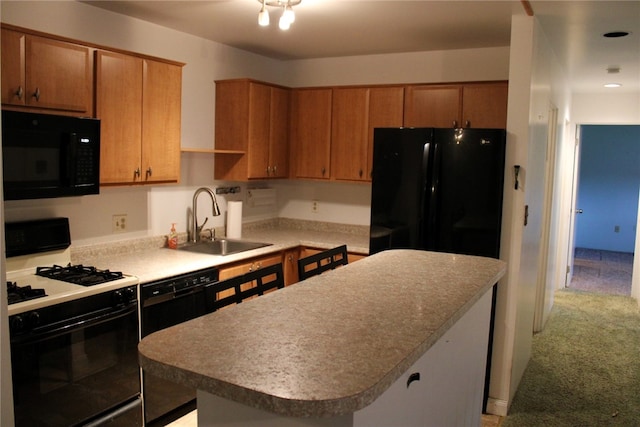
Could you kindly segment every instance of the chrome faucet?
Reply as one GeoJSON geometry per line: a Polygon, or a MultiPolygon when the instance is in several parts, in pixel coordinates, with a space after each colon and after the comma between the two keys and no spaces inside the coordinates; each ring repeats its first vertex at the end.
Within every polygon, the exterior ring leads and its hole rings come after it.
{"type": "Polygon", "coordinates": [[[220,210],[218,206],[214,192],[210,188],[206,187],[201,187],[196,190],[193,196],[192,205],[192,213],[190,235],[190,242],[198,242],[200,239],[200,233],[204,226],[208,220],[208,216],[204,221],[202,225],[198,226],[197,221],[197,199],[200,193],[207,192],[211,198],[212,202],[212,212],[213,216],[220,216],[220,210]]]}

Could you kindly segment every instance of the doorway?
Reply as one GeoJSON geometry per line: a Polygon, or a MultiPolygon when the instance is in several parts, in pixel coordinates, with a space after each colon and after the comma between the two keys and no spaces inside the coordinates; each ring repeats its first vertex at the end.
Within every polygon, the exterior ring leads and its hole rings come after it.
{"type": "Polygon", "coordinates": [[[632,296],[633,265],[638,223],[638,202],[640,183],[640,125],[581,125],[580,130],[580,154],[576,202],[575,235],[573,247],[573,275],[567,286],[574,289],[608,294],[632,296]]]}

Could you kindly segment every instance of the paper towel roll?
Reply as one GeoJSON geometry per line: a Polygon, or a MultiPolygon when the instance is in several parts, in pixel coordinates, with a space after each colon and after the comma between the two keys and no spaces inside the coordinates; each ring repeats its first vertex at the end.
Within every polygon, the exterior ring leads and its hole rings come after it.
{"type": "Polygon", "coordinates": [[[240,239],[242,231],[242,201],[229,201],[227,204],[227,218],[226,237],[231,238],[240,239]]]}

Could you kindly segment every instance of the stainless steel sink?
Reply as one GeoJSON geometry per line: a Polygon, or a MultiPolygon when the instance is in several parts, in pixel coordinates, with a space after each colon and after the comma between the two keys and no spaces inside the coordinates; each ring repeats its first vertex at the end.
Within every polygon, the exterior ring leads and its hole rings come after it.
{"type": "Polygon", "coordinates": [[[230,239],[222,238],[224,239],[207,240],[203,240],[195,243],[189,242],[179,246],[178,249],[193,252],[214,255],[227,255],[264,247],[272,245],[269,243],[255,242],[242,240],[230,239]]]}

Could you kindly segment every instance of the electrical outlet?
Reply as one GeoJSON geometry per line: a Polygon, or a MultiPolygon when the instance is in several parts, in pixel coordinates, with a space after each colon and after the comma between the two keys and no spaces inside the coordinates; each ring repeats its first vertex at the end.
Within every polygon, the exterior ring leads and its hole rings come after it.
{"type": "Polygon", "coordinates": [[[313,199],[311,209],[312,213],[318,213],[319,205],[318,201],[313,199]]]}
{"type": "Polygon", "coordinates": [[[126,231],[127,225],[127,215],[125,214],[114,214],[112,217],[112,232],[115,233],[122,232],[126,231]]]}
{"type": "Polygon", "coordinates": [[[620,227],[619,225],[615,225],[614,227],[614,231],[615,233],[619,233],[620,231],[620,227]]]}

